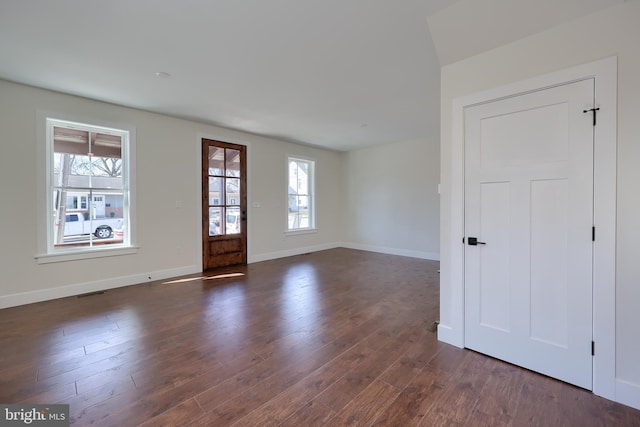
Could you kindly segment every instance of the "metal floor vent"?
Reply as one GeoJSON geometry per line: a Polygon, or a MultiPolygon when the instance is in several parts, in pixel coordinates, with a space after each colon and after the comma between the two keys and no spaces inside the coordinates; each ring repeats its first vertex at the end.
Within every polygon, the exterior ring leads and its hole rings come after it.
{"type": "Polygon", "coordinates": [[[82,298],[96,295],[100,295],[105,293],[105,291],[96,291],[94,292],[93,292],[77,295],[77,298],[82,298]]]}

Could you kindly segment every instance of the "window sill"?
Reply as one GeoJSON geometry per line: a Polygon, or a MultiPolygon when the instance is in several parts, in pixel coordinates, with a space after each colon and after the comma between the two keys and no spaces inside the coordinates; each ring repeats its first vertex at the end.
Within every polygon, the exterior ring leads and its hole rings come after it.
{"type": "Polygon", "coordinates": [[[285,231],[285,235],[288,236],[298,235],[311,234],[317,233],[317,228],[307,228],[309,229],[305,229],[291,230],[285,231]]]}
{"type": "Polygon", "coordinates": [[[138,251],[138,247],[131,246],[125,247],[109,249],[92,249],[77,251],[68,251],[56,253],[44,254],[39,254],[34,256],[38,264],[45,264],[97,258],[136,254],[138,251]]]}

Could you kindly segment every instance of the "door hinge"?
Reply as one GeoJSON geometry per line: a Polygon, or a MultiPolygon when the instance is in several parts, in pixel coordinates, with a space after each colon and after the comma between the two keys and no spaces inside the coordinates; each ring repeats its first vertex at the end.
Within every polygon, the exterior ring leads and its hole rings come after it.
{"type": "Polygon", "coordinates": [[[465,244],[465,237],[462,238],[462,243],[465,244]]]}
{"type": "Polygon", "coordinates": [[[583,110],[583,113],[593,112],[593,126],[596,126],[597,121],[596,116],[597,118],[597,111],[601,110],[599,109],[601,108],[590,108],[592,109],[583,110]]]}
{"type": "Polygon", "coordinates": [[[593,340],[591,343],[591,353],[593,357],[595,354],[595,343],[593,340]]]}
{"type": "Polygon", "coordinates": [[[595,226],[593,226],[592,229],[592,241],[596,242],[595,241],[595,232],[596,234],[595,226]]]}

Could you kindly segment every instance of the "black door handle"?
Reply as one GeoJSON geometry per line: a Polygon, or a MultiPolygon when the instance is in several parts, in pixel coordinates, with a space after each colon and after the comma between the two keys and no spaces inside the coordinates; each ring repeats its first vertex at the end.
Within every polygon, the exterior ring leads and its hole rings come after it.
{"type": "Polygon", "coordinates": [[[479,245],[484,245],[487,243],[479,241],[478,240],[476,237],[468,237],[467,240],[468,241],[468,245],[475,246],[481,244],[479,245]]]}

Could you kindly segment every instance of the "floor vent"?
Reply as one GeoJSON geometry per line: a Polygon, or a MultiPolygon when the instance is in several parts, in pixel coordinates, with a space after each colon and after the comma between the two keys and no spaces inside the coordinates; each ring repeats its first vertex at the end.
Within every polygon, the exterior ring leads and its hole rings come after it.
{"type": "Polygon", "coordinates": [[[105,291],[96,291],[94,292],[93,292],[77,295],[77,298],[82,298],[96,295],[100,295],[105,293],[105,291]]]}

